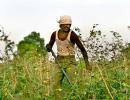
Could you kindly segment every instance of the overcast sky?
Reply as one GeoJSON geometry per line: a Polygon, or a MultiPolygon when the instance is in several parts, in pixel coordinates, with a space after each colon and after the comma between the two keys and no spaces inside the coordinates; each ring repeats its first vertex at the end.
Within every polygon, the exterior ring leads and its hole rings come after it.
{"type": "Polygon", "coordinates": [[[41,37],[44,37],[46,44],[49,40],[49,38],[52,32],[58,29],[58,23],[56,22],[61,15],[69,15],[71,16],[73,21],[72,28],[74,27],[78,27],[80,28],[82,33],[87,34],[88,34],[91,29],[93,24],[99,24],[99,29],[105,33],[107,33],[107,34],[112,30],[120,33],[123,34],[123,38],[127,41],[130,40],[130,30],[128,30],[127,26],[130,25],[130,12],[129,14],[130,6],[130,0],[0,0],[0,25],[2,25],[12,40],[13,39],[16,43],[19,41],[23,39],[23,37],[34,31],[41,33],[41,37]]]}

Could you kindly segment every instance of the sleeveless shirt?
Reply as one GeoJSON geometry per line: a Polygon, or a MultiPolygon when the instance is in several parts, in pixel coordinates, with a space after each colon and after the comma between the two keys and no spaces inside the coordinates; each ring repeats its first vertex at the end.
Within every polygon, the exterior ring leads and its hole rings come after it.
{"type": "Polygon", "coordinates": [[[67,38],[64,40],[63,41],[58,38],[58,31],[56,31],[56,39],[57,51],[57,55],[62,56],[64,56],[75,55],[74,44],[71,43],[70,38],[72,30],[70,30],[70,32],[68,34],[67,38]]]}

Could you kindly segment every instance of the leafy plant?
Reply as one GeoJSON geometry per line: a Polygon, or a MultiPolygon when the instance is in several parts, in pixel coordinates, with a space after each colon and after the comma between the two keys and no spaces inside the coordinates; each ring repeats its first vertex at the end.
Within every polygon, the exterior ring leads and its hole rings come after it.
{"type": "Polygon", "coordinates": [[[3,62],[11,59],[11,57],[16,55],[16,51],[14,50],[15,46],[15,45],[14,41],[13,41],[8,38],[8,34],[7,36],[6,34],[3,27],[1,25],[0,30],[0,41],[3,41],[5,44],[5,48],[4,49],[5,55],[3,55],[0,57],[0,61],[2,61],[3,62]]]}
{"type": "MultiPolygon", "coordinates": [[[[108,41],[104,40],[105,38],[100,31],[96,31],[95,29],[97,25],[94,25],[92,30],[94,30],[90,32],[90,37],[85,40],[85,41],[80,38],[86,47],[86,49],[90,54],[89,56],[91,57],[90,61],[91,66],[92,64],[93,69],[91,73],[88,73],[85,69],[85,65],[82,58],[81,57],[79,61],[77,61],[78,65],[77,67],[78,69],[77,74],[76,81],[72,86],[67,83],[66,79],[64,79],[63,84],[63,99],[66,100],[98,100],[96,99],[103,100],[129,100],[130,98],[130,71],[129,64],[130,60],[128,54],[129,56],[129,45],[125,49],[122,43],[122,39],[118,33],[112,32],[114,36],[113,37],[113,42],[109,43],[108,41]],[[112,59],[108,59],[109,57],[113,57],[112,59]],[[116,44],[110,44],[114,42],[116,44]]],[[[54,100],[53,85],[55,81],[54,77],[52,76],[54,75],[56,70],[55,63],[53,62],[48,61],[48,56],[42,56],[40,53],[43,51],[39,51],[42,49],[37,50],[38,44],[40,40],[34,37],[40,37],[37,33],[33,33],[33,34],[29,35],[29,37],[25,38],[24,39],[20,45],[19,50],[20,55],[15,57],[12,61],[10,61],[4,62],[0,64],[0,100],[54,100]]],[[[80,54],[79,52],[79,56],[80,58],[80,54]]],[[[78,32],[80,32],[79,29],[78,32]]],[[[45,50],[44,47],[43,50],[45,50]]]]}
{"type": "MultiPolygon", "coordinates": [[[[94,24],[92,28],[92,30],[90,30],[90,34],[89,37],[84,40],[81,35],[80,30],[79,28],[75,28],[74,30],[79,34],[80,39],[85,47],[87,51],[90,61],[94,61],[107,60],[112,60],[116,59],[119,55],[120,54],[121,54],[122,49],[126,48],[125,47],[124,42],[123,44],[123,40],[120,34],[116,32],[112,31],[109,32],[111,32],[113,36],[111,41],[109,40],[107,40],[107,36],[103,34],[101,30],[96,30],[96,28],[98,25],[99,24],[94,24]]],[[[78,50],[77,54],[80,55],[80,51],[78,49],[77,52],[78,50]]]]}
{"type": "Polygon", "coordinates": [[[34,52],[35,51],[39,54],[45,55],[46,54],[46,50],[44,42],[44,39],[42,38],[40,38],[40,33],[35,32],[31,32],[32,33],[27,36],[23,38],[25,39],[21,41],[20,41],[17,46],[18,46],[18,54],[22,56],[23,55],[27,54],[28,53],[34,52]]]}

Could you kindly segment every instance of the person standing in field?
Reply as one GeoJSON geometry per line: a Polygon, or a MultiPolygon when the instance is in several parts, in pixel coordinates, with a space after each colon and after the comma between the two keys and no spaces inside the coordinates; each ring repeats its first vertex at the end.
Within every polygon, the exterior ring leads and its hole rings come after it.
{"type": "MultiPolygon", "coordinates": [[[[81,51],[82,55],[83,55],[86,67],[87,70],[91,71],[92,69],[90,65],[88,60],[88,56],[86,51],[84,47],[75,32],[70,29],[72,24],[72,20],[70,16],[66,15],[62,16],[60,16],[60,20],[58,21],[60,29],[57,29],[59,30],[53,32],[52,34],[49,42],[46,46],[48,52],[50,52],[52,48],[54,43],[56,42],[57,48],[57,57],[58,61],[61,65],[65,71],[69,78],[72,84],[74,83],[76,71],[77,67],[76,68],[75,51],[75,43],[81,51]]],[[[55,99],[58,100],[63,100],[60,98],[63,98],[61,92],[62,94],[61,84],[62,86],[62,81],[64,77],[64,75],[61,70],[57,65],[58,70],[57,70],[55,75],[54,76],[55,80],[54,89],[55,99]]]]}

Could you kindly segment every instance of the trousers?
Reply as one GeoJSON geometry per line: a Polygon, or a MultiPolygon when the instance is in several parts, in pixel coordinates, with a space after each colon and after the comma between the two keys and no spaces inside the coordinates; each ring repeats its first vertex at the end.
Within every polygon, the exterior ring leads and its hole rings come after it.
{"type": "Polygon", "coordinates": [[[75,56],[57,56],[57,58],[59,65],[56,66],[56,68],[54,76],[54,83],[53,88],[54,86],[53,90],[54,88],[54,94],[55,100],[63,100],[64,94],[63,96],[62,82],[65,76],[62,71],[60,67],[62,67],[66,73],[72,85],[73,84],[76,82],[77,69],[76,65],[77,66],[75,58],[75,56]]]}

